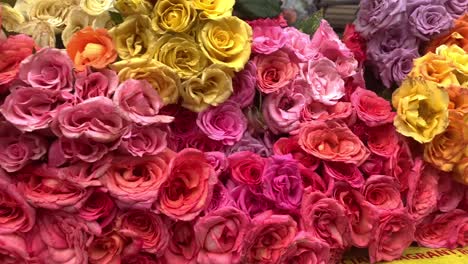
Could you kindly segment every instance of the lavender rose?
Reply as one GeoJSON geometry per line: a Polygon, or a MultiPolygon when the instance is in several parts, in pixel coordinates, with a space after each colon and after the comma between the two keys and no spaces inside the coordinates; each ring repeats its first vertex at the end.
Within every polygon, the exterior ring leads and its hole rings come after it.
{"type": "Polygon", "coordinates": [[[456,19],[463,15],[463,14],[467,12],[468,8],[468,1],[464,0],[450,0],[444,2],[444,5],[447,11],[452,17],[454,19],[456,19]]]}
{"type": "Polygon", "coordinates": [[[403,18],[405,14],[406,6],[406,1],[396,0],[366,0],[360,2],[360,11],[357,18],[356,25],[356,29],[365,37],[369,37],[376,32],[384,29],[390,26],[400,22],[403,18]]]}
{"type": "Polygon", "coordinates": [[[414,34],[423,40],[427,41],[434,36],[442,33],[447,30],[452,26],[453,22],[451,17],[443,5],[420,5],[413,11],[409,17],[409,23],[410,27],[414,34]]]}
{"type": "Polygon", "coordinates": [[[381,79],[383,83],[386,87],[390,87],[394,83],[400,84],[404,80],[411,70],[413,66],[413,60],[419,56],[417,49],[417,45],[412,49],[406,49],[400,48],[396,49],[383,59],[383,64],[379,67],[379,74],[381,79]]]}

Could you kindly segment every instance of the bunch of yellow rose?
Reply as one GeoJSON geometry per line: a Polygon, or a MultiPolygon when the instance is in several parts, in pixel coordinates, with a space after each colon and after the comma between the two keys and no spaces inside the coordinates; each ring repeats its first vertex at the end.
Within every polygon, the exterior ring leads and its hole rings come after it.
{"type": "Polygon", "coordinates": [[[455,179],[468,185],[468,53],[462,48],[454,44],[449,46],[441,44],[434,52],[429,52],[414,61],[414,66],[408,77],[393,94],[392,102],[397,111],[397,115],[394,121],[395,128],[402,134],[424,144],[424,157],[425,161],[445,172],[452,172],[455,179]]]}
{"type": "Polygon", "coordinates": [[[234,0],[158,0],[154,6],[150,0],[116,0],[115,7],[124,17],[124,21],[110,30],[119,56],[122,60],[112,66],[118,73],[121,81],[132,78],[147,80],[158,90],[165,104],[178,103],[180,98],[183,106],[193,111],[199,112],[210,106],[216,106],[227,100],[232,93],[232,73],[243,69],[250,56],[252,31],[247,23],[232,15],[234,0]]]}

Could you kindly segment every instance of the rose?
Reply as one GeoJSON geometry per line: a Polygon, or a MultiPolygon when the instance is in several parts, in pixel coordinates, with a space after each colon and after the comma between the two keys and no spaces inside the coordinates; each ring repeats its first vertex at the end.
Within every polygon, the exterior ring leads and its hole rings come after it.
{"type": "Polygon", "coordinates": [[[272,93],[279,91],[289,85],[294,79],[298,73],[298,65],[293,61],[288,53],[282,50],[279,50],[271,54],[265,55],[258,55],[254,57],[253,61],[257,69],[257,84],[260,91],[267,94],[272,93]]]}
{"type": "Polygon", "coordinates": [[[169,240],[169,244],[164,254],[165,263],[195,264],[200,248],[196,240],[197,238],[194,231],[194,222],[177,221],[170,226],[171,236],[169,240]]]}
{"type": "Polygon", "coordinates": [[[465,184],[468,182],[468,176],[467,178],[468,172],[468,155],[467,155],[459,161],[453,171],[454,172],[453,177],[455,180],[465,184]]]}
{"type": "Polygon", "coordinates": [[[371,152],[382,157],[388,158],[392,156],[396,151],[399,147],[398,145],[399,141],[398,136],[393,125],[389,124],[386,125],[370,128],[368,130],[367,146],[371,152]]]}
{"type": "Polygon", "coordinates": [[[362,64],[366,59],[366,42],[364,38],[356,31],[355,26],[354,24],[347,24],[344,31],[343,36],[343,43],[353,52],[354,56],[359,63],[362,64]]]}
{"type": "Polygon", "coordinates": [[[279,155],[283,155],[290,154],[298,161],[300,166],[314,170],[319,166],[320,161],[313,156],[308,154],[309,153],[304,152],[298,143],[298,137],[292,136],[288,138],[281,138],[276,141],[273,147],[274,154],[279,155]]]}
{"type": "Polygon", "coordinates": [[[230,100],[239,104],[241,108],[246,108],[252,104],[255,96],[256,72],[256,65],[250,60],[245,66],[243,70],[235,74],[235,75],[232,79],[233,92],[229,100],[230,100]]]}
{"type": "Polygon", "coordinates": [[[406,141],[401,141],[397,150],[390,158],[385,166],[393,177],[399,181],[401,190],[402,192],[408,188],[410,173],[414,165],[414,160],[409,146],[406,141]]]}
{"type": "Polygon", "coordinates": [[[329,257],[330,251],[329,246],[325,243],[316,238],[314,235],[309,232],[302,231],[299,232],[283,254],[281,258],[280,263],[309,264],[323,264],[328,263],[330,256],[329,257]]]}
{"type": "Polygon", "coordinates": [[[120,81],[122,82],[129,79],[144,80],[148,81],[159,94],[165,104],[176,103],[179,95],[178,90],[180,86],[180,80],[177,74],[169,67],[153,59],[133,58],[132,59],[124,60],[117,62],[112,65],[112,68],[117,71],[120,81]]]}
{"type": "Polygon", "coordinates": [[[180,89],[180,93],[183,99],[182,106],[196,112],[199,112],[205,110],[210,106],[217,106],[226,101],[233,92],[232,79],[224,70],[220,65],[214,64],[203,70],[200,76],[191,78],[182,83],[180,89]]]}
{"type": "MultiPolygon", "coordinates": [[[[317,174],[314,170],[306,168],[301,168],[300,171],[305,192],[313,192],[317,191],[323,193],[328,193],[328,191],[330,191],[335,187],[331,186],[327,186],[326,182],[322,178],[319,174],[317,174]]],[[[334,180],[330,178],[327,178],[328,182],[327,183],[330,183],[330,179],[334,184],[334,180]]]]}
{"type": "Polygon", "coordinates": [[[438,182],[439,178],[438,171],[430,167],[424,165],[423,160],[417,159],[411,174],[408,191],[406,199],[406,207],[407,207],[409,216],[416,222],[418,222],[437,209],[438,187],[438,182]]]}
{"type": "Polygon", "coordinates": [[[20,63],[26,58],[32,54],[33,50],[38,48],[35,44],[33,39],[26,35],[20,34],[8,37],[5,41],[0,41],[0,93],[3,93],[7,91],[12,81],[16,78],[19,71],[20,63]]]}
{"type": "Polygon", "coordinates": [[[207,151],[223,151],[225,146],[219,141],[215,141],[206,136],[203,132],[199,131],[197,131],[197,133],[188,137],[184,144],[180,146],[179,150],[186,148],[195,148],[206,152],[207,151]]]}
{"type": "Polygon", "coordinates": [[[379,75],[382,81],[386,87],[390,88],[393,83],[401,84],[402,82],[411,71],[413,67],[414,60],[418,58],[419,54],[416,48],[410,49],[405,49],[397,48],[387,55],[378,66],[379,75]]]}
{"type": "Polygon", "coordinates": [[[247,128],[247,120],[240,108],[235,104],[231,102],[227,102],[215,108],[210,108],[203,112],[199,113],[197,120],[197,126],[210,138],[217,141],[221,141],[225,145],[233,145],[240,140],[247,128]]]}
{"type": "Polygon", "coordinates": [[[306,99],[301,93],[287,90],[283,90],[276,93],[268,94],[262,106],[263,114],[266,123],[271,131],[276,134],[287,133],[297,129],[300,124],[300,114],[305,105],[306,99]]]}
{"type": "Polygon", "coordinates": [[[104,69],[97,71],[92,71],[89,67],[86,71],[80,72],[76,74],[75,87],[75,96],[79,101],[83,101],[90,98],[100,96],[111,97],[117,87],[118,83],[118,78],[116,73],[112,70],[104,69]]]}
{"type": "Polygon", "coordinates": [[[244,184],[250,186],[253,190],[257,190],[262,184],[262,176],[265,168],[266,162],[263,158],[256,154],[249,151],[241,151],[232,154],[228,157],[231,174],[232,179],[236,181],[240,184],[244,184]]]}
{"type": "Polygon", "coordinates": [[[354,110],[350,102],[343,102],[339,101],[334,105],[327,105],[314,101],[312,101],[303,108],[301,112],[301,122],[307,121],[318,120],[328,120],[345,121],[351,118],[353,118],[354,110]]]}
{"type": "Polygon", "coordinates": [[[268,157],[271,153],[271,146],[266,144],[262,139],[258,139],[253,137],[247,132],[246,131],[240,141],[235,144],[227,149],[226,154],[230,154],[242,151],[249,151],[257,154],[263,157],[268,157]]]}
{"type": "Polygon", "coordinates": [[[89,222],[94,221],[98,222],[101,228],[104,228],[111,224],[115,217],[117,213],[117,208],[114,202],[111,198],[106,192],[99,190],[95,190],[88,198],[78,212],[78,216],[84,220],[89,222]]]}
{"type": "Polygon", "coordinates": [[[4,264],[28,264],[29,260],[26,243],[23,237],[15,233],[11,234],[0,234],[0,243],[1,247],[0,252],[0,258],[4,264]]]}
{"type": "Polygon", "coordinates": [[[251,50],[251,45],[250,41],[252,37],[252,30],[248,24],[236,17],[232,16],[230,17],[224,17],[214,20],[209,20],[198,32],[197,38],[206,57],[216,64],[220,64],[237,71],[241,71],[247,62],[250,56],[251,50]]]}
{"type": "Polygon", "coordinates": [[[114,26],[114,23],[109,13],[105,12],[97,16],[93,16],[88,14],[82,9],[75,6],[70,10],[65,21],[65,27],[62,32],[61,36],[64,46],[66,47],[70,41],[70,40],[75,33],[81,30],[86,27],[90,26],[93,28],[108,28],[114,26]]]}
{"type": "Polygon", "coordinates": [[[258,26],[254,26],[253,28],[252,51],[256,53],[265,54],[270,54],[282,48],[286,44],[287,40],[287,36],[283,30],[280,26],[265,26],[260,25],[258,26]]]}
{"type": "Polygon", "coordinates": [[[231,186],[229,190],[236,207],[240,209],[246,213],[252,218],[261,213],[267,210],[270,210],[274,208],[273,204],[261,194],[245,185],[238,185],[234,187],[231,186]]]}
{"type": "Polygon", "coordinates": [[[161,216],[148,211],[138,210],[130,210],[117,217],[115,225],[119,233],[126,237],[128,237],[138,241],[141,240],[142,244],[141,249],[149,253],[155,254],[159,256],[163,254],[169,242],[169,231],[161,216]]]}
{"type": "MultiPolygon", "coordinates": [[[[19,27],[21,24],[25,22],[25,20],[24,16],[20,11],[13,7],[11,7],[9,3],[3,2],[0,4],[0,8],[2,15],[2,27],[4,27],[6,31],[10,32],[15,31],[15,29],[19,27]]],[[[6,37],[4,33],[3,33],[1,37],[2,39],[6,39],[6,37]]]]}
{"type": "Polygon", "coordinates": [[[321,59],[313,60],[309,61],[305,66],[302,73],[303,77],[311,87],[311,96],[313,100],[320,102],[326,105],[333,105],[337,103],[337,101],[345,95],[344,82],[337,70],[335,63],[327,58],[319,58],[321,59]]]}
{"type": "Polygon", "coordinates": [[[114,6],[123,16],[128,17],[128,16],[137,14],[150,15],[153,5],[151,1],[145,0],[116,0],[114,4],[114,6]]]}
{"type": "Polygon", "coordinates": [[[305,62],[308,60],[312,59],[318,55],[316,50],[310,45],[310,36],[304,33],[293,27],[287,27],[283,29],[283,32],[286,36],[286,48],[294,53],[298,60],[305,62]]]}
{"type": "Polygon", "coordinates": [[[368,38],[376,32],[381,31],[395,24],[399,23],[404,17],[406,9],[406,3],[396,0],[387,0],[380,2],[368,1],[364,1],[360,6],[360,10],[358,13],[356,24],[356,28],[364,37],[368,38]]]}
{"type": "Polygon", "coordinates": [[[96,16],[101,14],[107,11],[112,8],[113,2],[112,0],[80,0],[80,5],[81,9],[87,13],[92,16],[96,16]]]}
{"type": "Polygon", "coordinates": [[[81,137],[76,139],[69,139],[64,137],[60,137],[59,139],[52,144],[49,150],[48,157],[50,163],[56,165],[61,165],[66,162],[66,159],[78,159],[87,162],[95,162],[99,160],[105,156],[110,150],[115,148],[118,144],[114,147],[115,143],[109,146],[103,143],[96,142],[85,137],[81,137]]]}
{"type": "Polygon", "coordinates": [[[323,194],[319,192],[305,192],[302,201],[301,214],[303,223],[305,230],[311,232],[314,236],[327,243],[331,249],[345,249],[348,245],[348,230],[349,220],[346,216],[344,207],[339,204],[337,200],[330,198],[328,198],[323,194]],[[325,225],[322,223],[328,223],[325,225]]]}
{"type": "Polygon", "coordinates": [[[456,19],[464,15],[468,6],[466,2],[463,0],[457,0],[453,1],[448,1],[444,2],[444,5],[447,11],[452,17],[454,19],[456,19]]]}
{"type": "Polygon", "coordinates": [[[299,129],[299,144],[304,151],[320,159],[354,164],[359,165],[363,163],[371,153],[368,150],[361,141],[349,128],[342,124],[334,122],[315,121],[306,123],[299,129]]]}
{"type": "MultiPolygon", "coordinates": [[[[444,34],[432,39],[429,43],[426,49],[427,52],[435,52],[436,48],[444,44],[448,46],[455,44],[462,48],[466,51],[468,51],[468,41],[464,36],[468,35],[468,25],[467,18],[468,20],[468,15],[464,15],[455,21],[454,26],[449,33],[444,34]]],[[[454,2],[452,1],[447,1],[447,3],[454,2]]],[[[447,10],[450,12],[450,9],[447,10]]]]}
{"type": "Polygon", "coordinates": [[[409,16],[408,20],[410,27],[414,34],[423,40],[427,41],[433,36],[437,35],[451,28],[453,23],[451,18],[444,6],[430,4],[417,7],[409,16]]]}
{"type": "Polygon", "coordinates": [[[161,189],[160,196],[157,205],[159,210],[164,214],[174,219],[186,221],[192,220],[209,204],[212,194],[213,185],[217,183],[216,175],[213,168],[208,162],[203,152],[195,149],[188,148],[179,152],[171,162],[169,166],[170,170],[170,174],[161,189]]]}
{"type": "Polygon", "coordinates": [[[201,11],[200,12],[199,17],[202,19],[215,19],[219,17],[230,16],[231,16],[233,8],[235,1],[233,0],[224,1],[222,0],[218,0],[207,2],[206,2],[202,0],[193,0],[193,4],[196,9],[201,11]]]}
{"type": "MultiPolygon", "coordinates": [[[[99,186],[103,185],[98,179],[109,169],[110,165],[111,157],[108,156],[98,161],[93,163],[79,162],[70,163],[64,166],[62,163],[60,168],[57,168],[57,177],[60,179],[66,180],[74,182],[80,186],[84,188],[99,186]]],[[[52,167],[49,163],[48,167],[52,167]]]]}
{"type": "Polygon", "coordinates": [[[134,57],[143,58],[153,58],[155,51],[155,47],[153,44],[156,40],[156,34],[151,28],[151,19],[145,15],[135,15],[127,17],[122,23],[117,25],[110,30],[109,33],[113,40],[114,45],[119,57],[123,59],[130,59],[134,57]]]}
{"type": "Polygon", "coordinates": [[[324,174],[329,175],[327,176],[336,179],[334,180],[347,182],[351,187],[356,188],[361,188],[364,183],[364,178],[362,174],[356,165],[338,162],[329,162],[323,162],[323,168],[324,174]]]}
{"type": "Polygon", "coordinates": [[[195,225],[194,230],[197,235],[196,239],[200,247],[200,250],[197,261],[200,263],[240,263],[241,252],[244,238],[247,232],[247,228],[250,223],[249,218],[244,212],[234,207],[228,206],[211,212],[199,219],[195,225]],[[223,229],[222,233],[219,232],[223,229]]]}
{"type": "Polygon", "coordinates": [[[175,70],[181,78],[186,79],[198,75],[208,64],[208,60],[202,52],[199,46],[191,36],[183,34],[172,35],[166,34],[154,41],[154,51],[155,53],[154,58],[175,70]]]}
{"type": "Polygon", "coordinates": [[[277,263],[282,255],[283,252],[293,240],[297,232],[297,223],[288,215],[277,215],[270,211],[266,211],[252,219],[251,226],[245,238],[242,255],[244,256],[242,260],[243,263],[277,263]]]}
{"type": "Polygon", "coordinates": [[[114,105],[111,99],[102,96],[90,98],[74,106],[67,106],[63,107],[59,110],[56,118],[53,124],[55,135],[62,136],[73,139],[77,139],[83,136],[97,142],[108,143],[119,139],[127,128],[127,123],[114,105]]]}
{"type": "Polygon", "coordinates": [[[410,71],[410,76],[414,78],[422,77],[426,80],[432,81],[437,83],[441,86],[448,86],[452,84],[458,85],[459,83],[456,76],[454,72],[454,65],[444,56],[440,54],[435,54],[431,52],[421,57],[414,60],[414,68],[410,71]]]}
{"type": "Polygon", "coordinates": [[[379,209],[388,210],[395,210],[403,207],[403,203],[400,194],[400,187],[397,180],[393,177],[382,175],[371,175],[366,181],[361,191],[363,195],[365,200],[379,209]]]}
{"type": "Polygon", "coordinates": [[[351,102],[353,106],[356,111],[358,117],[368,126],[373,127],[381,125],[392,122],[395,114],[392,110],[390,103],[373,92],[367,89],[357,88],[351,96],[351,102]]]}
{"type": "Polygon", "coordinates": [[[437,208],[442,212],[449,212],[456,209],[457,207],[462,208],[462,206],[458,207],[464,198],[464,185],[460,184],[456,182],[450,177],[448,175],[442,174],[439,178],[438,187],[437,204],[437,208]]]}
{"type": "Polygon", "coordinates": [[[140,157],[146,156],[155,155],[165,150],[167,146],[167,134],[165,131],[154,125],[152,126],[141,127],[139,126],[133,126],[127,133],[123,135],[122,140],[120,147],[121,150],[129,153],[133,156],[140,157]]]}
{"type": "Polygon", "coordinates": [[[414,237],[415,227],[413,222],[404,209],[399,209],[401,210],[388,211],[381,215],[376,232],[369,246],[369,251],[370,261],[373,263],[380,261],[391,261],[396,259],[402,255],[404,250],[412,243],[414,237]]]}
{"type": "Polygon", "coordinates": [[[404,81],[402,85],[392,94],[392,104],[397,110],[397,116],[395,117],[394,124],[398,132],[404,135],[412,138],[421,143],[429,142],[437,135],[443,132],[448,125],[448,94],[443,90],[438,88],[436,84],[425,80],[415,79],[410,78],[404,81]]]}
{"type": "Polygon", "coordinates": [[[181,0],[163,0],[157,2],[152,12],[153,18],[151,23],[152,27],[157,33],[162,34],[168,32],[187,32],[191,28],[194,23],[196,19],[197,13],[192,2],[181,0]]]}
{"type": "Polygon", "coordinates": [[[27,232],[32,229],[35,223],[36,212],[26,201],[12,182],[5,173],[0,168],[0,205],[3,209],[2,215],[0,213],[0,221],[2,224],[0,227],[0,234],[5,234],[19,232],[27,232]]]}
{"type": "Polygon", "coordinates": [[[384,163],[388,161],[389,160],[385,158],[372,153],[369,157],[359,168],[364,174],[364,175],[369,176],[373,175],[386,174],[384,171],[384,163]]]}
{"type": "MultiPolygon", "coordinates": [[[[65,25],[66,19],[71,9],[75,4],[73,1],[66,1],[60,2],[52,0],[44,0],[46,1],[34,2],[26,2],[26,4],[20,5],[22,4],[14,5],[16,9],[27,16],[29,21],[42,20],[47,22],[53,28],[59,32],[63,29],[65,25]]],[[[13,30],[15,31],[19,29],[13,30]]]]}
{"type": "Polygon", "coordinates": [[[122,263],[131,264],[163,264],[163,258],[157,258],[155,255],[146,253],[141,253],[141,252],[136,255],[130,255],[126,256],[122,259],[122,263]]]}
{"type": "Polygon", "coordinates": [[[121,236],[114,232],[113,232],[101,237],[94,239],[91,244],[87,247],[88,260],[90,264],[107,264],[120,263],[122,254],[125,248],[124,240],[121,236]]]}
{"type": "Polygon", "coordinates": [[[227,206],[232,206],[236,205],[229,190],[220,182],[219,182],[213,186],[213,191],[212,198],[208,206],[205,208],[204,213],[205,215],[213,211],[223,208],[227,206]]]}
{"type": "Polygon", "coordinates": [[[73,66],[72,62],[65,51],[53,48],[43,48],[36,53],[28,57],[21,62],[19,70],[18,78],[26,84],[35,88],[45,89],[53,91],[70,92],[72,89],[72,70],[73,66]]]}
{"type": "Polygon", "coordinates": [[[125,208],[129,207],[138,208],[150,208],[153,202],[157,199],[163,184],[166,180],[170,172],[169,164],[174,158],[175,154],[171,150],[166,150],[157,155],[140,158],[118,157],[114,159],[112,165],[100,179],[103,184],[108,190],[110,195],[116,199],[119,206],[125,208]]]}
{"type": "MultiPolygon", "coordinates": [[[[461,74],[465,76],[468,75],[468,68],[466,65],[466,61],[468,61],[468,53],[460,47],[456,45],[446,46],[447,45],[442,45],[436,49],[436,54],[443,56],[446,60],[450,62],[455,70],[455,74],[461,74]]],[[[466,77],[457,76],[458,82],[460,82],[462,87],[467,85],[466,77]]]]}
{"type": "Polygon", "coordinates": [[[221,174],[225,172],[229,166],[228,164],[228,160],[225,154],[225,153],[218,151],[210,151],[212,152],[207,152],[205,153],[207,161],[208,161],[210,165],[214,168],[215,172],[218,177],[222,175],[221,174]]]}

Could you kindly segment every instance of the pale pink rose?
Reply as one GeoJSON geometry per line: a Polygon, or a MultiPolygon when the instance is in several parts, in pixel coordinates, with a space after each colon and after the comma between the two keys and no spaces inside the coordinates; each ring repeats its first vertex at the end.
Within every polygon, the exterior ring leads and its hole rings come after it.
{"type": "Polygon", "coordinates": [[[341,99],[345,94],[345,90],[344,81],[337,70],[334,62],[327,58],[318,58],[320,59],[308,61],[302,68],[302,78],[305,79],[310,86],[310,91],[312,99],[327,105],[335,105],[339,99],[341,99]]]}
{"type": "Polygon", "coordinates": [[[16,233],[10,234],[0,234],[0,259],[2,264],[27,264],[31,263],[29,255],[27,250],[27,246],[24,238],[20,235],[16,233]]]}
{"type": "Polygon", "coordinates": [[[78,101],[83,101],[90,98],[100,96],[111,97],[115,91],[118,85],[118,77],[115,71],[107,69],[95,70],[94,71],[89,68],[84,71],[76,73],[75,88],[75,92],[74,94],[78,101]]]}
{"type": "Polygon", "coordinates": [[[328,244],[316,238],[313,234],[309,232],[302,231],[299,232],[283,254],[281,258],[280,263],[296,264],[325,264],[329,263],[330,255],[330,250],[328,244]]]}
{"type": "Polygon", "coordinates": [[[235,102],[239,104],[241,108],[246,108],[252,104],[255,96],[256,74],[256,67],[253,61],[249,61],[245,66],[243,70],[235,74],[232,80],[233,86],[233,93],[229,99],[231,101],[235,102]]]}
{"type": "Polygon", "coordinates": [[[95,221],[99,224],[101,228],[104,228],[111,224],[115,217],[117,213],[117,208],[112,198],[105,192],[101,190],[95,190],[88,198],[78,212],[78,216],[88,222],[95,221]]]}
{"type": "Polygon", "coordinates": [[[244,240],[243,255],[242,263],[277,263],[286,249],[294,239],[297,233],[297,224],[291,216],[287,215],[276,215],[271,211],[267,211],[252,218],[252,223],[244,240]]]}
{"type": "Polygon", "coordinates": [[[411,174],[408,191],[406,199],[406,205],[410,217],[416,222],[418,222],[431,213],[437,210],[438,186],[439,175],[437,170],[425,165],[421,159],[416,159],[414,167],[411,174]]]}
{"type": "Polygon", "coordinates": [[[274,26],[259,25],[253,26],[252,49],[253,52],[263,54],[270,54],[280,49],[286,44],[287,38],[283,30],[280,26],[274,26]]]}
{"type": "Polygon", "coordinates": [[[253,60],[256,66],[257,70],[257,84],[260,91],[267,94],[275,92],[280,90],[284,88],[290,84],[294,80],[298,73],[298,66],[295,62],[291,60],[290,56],[287,52],[282,50],[279,50],[274,53],[267,55],[257,55],[253,60]]]}
{"type": "Polygon", "coordinates": [[[165,263],[178,264],[197,264],[197,258],[200,248],[199,244],[197,242],[197,237],[194,231],[194,222],[177,221],[173,223],[170,227],[171,235],[167,249],[164,254],[165,263]]]}
{"type": "Polygon", "coordinates": [[[358,87],[351,95],[351,102],[360,120],[361,120],[369,126],[374,127],[390,123],[392,123],[396,113],[392,112],[392,108],[390,102],[379,96],[372,91],[358,87]]]}
{"type": "Polygon", "coordinates": [[[95,238],[92,242],[87,248],[88,260],[89,264],[118,264],[122,263],[121,261],[123,252],[125,249],[125,243],[124,238],[115,232],[112,232],[104,236],[95,238]]]}
{"type": "Polygon", "coordinates": [[[63,136],[69,138],[76,139],[84,136],[94,141],[102,143],[108,143],[119,139],[126,130],[127,128],[127,123],[117,109],[113,103],[112,100],[106,97],[99,96],[88,99],[74,106],[67,106],[60,108],[53,125],[54,132],[59,136],[63,136]]]}
{"type": "Polygon", "coordinates": [[[198,255],[198,262],[207,264],[230,263],[240,263],[241,251],[245,236],[247,232],[247,228],[250,223],[249,217],[242,211],[234,207],[228,206],[211,212],[198,220],[194,228],[196,235],[197,241],[200,247],[200,251],[198,255]]]}
{"type": "Polygon", "coordinates": [[[144,126],[133,125],[128,131],[127,133],[122,136],[122,141],[120,145],[121,150],[130,154],[133,156],[140,157],[151,155],[155,155],[163,151],[167,146],[167,132],[162,129],[156,125],[144,126]]]}
{"type": "Polygon", "coordinates": [[[211,164],[209,164],[203,152],[195,149],[184,149],[175,156],[171,161],[169,167],[170,173],[167,179],[161,189],[159,198],[157,202],[157,208],[164,214],[174,219],[186,221],[192,220],[208,206],[212,196],[213,187],[217,182],[216,174],[211,164]]]}
{"type": "Polygon", "coordinates": [[[137,80],[129,79],[119,85],[113,97],[113,101],[122,115],[127,120],[143,125],[162,123],[169,123],[173,121],[174,117],[158,114],[160,109],[164,105],[157,91],[152,87],[150,83],[144,80],[137,80]]]}
{"type": "MultiPolygon", "coordinates": [[[[457,208],[461,201],[463,200],[465,191],[464,190],[468,191],[468,188],[461,184],[453,180],[449,175],[442,173],[439,178],[438,187],[438,199],[437,203],[438,209],[442,212],[449,212],[457,208]]],[[[468,199],[468,195],[464,198],[468,199]]]]}
{"type": "Polygon", "coordinates": [[[112,165],[100,179],[103,184],[108,190],[110,195],[115,198],[118,205],[122,208],[126,208],[131,207],[136,208],[149,209],[153,203],[157,199],[163,184],[166,180],[170,172],[170,162],[174,159],[175,153],[169,150],[167,150],[155,156],[151,156],[140,158],[123,156],[117,157],[113,160],[112,165]]]}
{"type": "Polygon", "coordinates": [[[286,36],[287,40],[285,47],[291,51],[296,56],[298,60],[304,62],[318,57],[321,54],[318,54],[318,50],[310,45],[310,36],[304,33],[293,27],[287,27],[282,30],[286,36]]]}
{"type": "Polygon", "coordinates": [[[49,160],[49,164],[52,166],[57,166],[61,165],[66,162],[67,159],[72,160],[80,160],[86,162],[96,162],[104,157],[110,150],[108,144],[96,142],[83,136],[82,137],[73,139],[61,137],[50,145],[48,156],[49,160]]]}
{"type": "Polygon", "coordinates": [[[387,211],[380,215],[378,226],[372,240],[369,245],[369,254],[371,263],[382,261],[391,261],[400,257],[405,249],[409,247],[414,238],[415,226],[413,222],[403,207],[402,209],[397,210],[387,211]]]}
{"type": "Polygon", "coordinates": [[[57,92],[29,87],[19,87],[12,91],[10,95],[7,96],[4,102],[0,107],[0,113],[2,113],[6,120],[22,131],[29,132],[40,129],[47,128],[52,120],[57,114],[57,107],[64,102],[57,92]]]}
{"type": "Polygon", "coordinates": [[[403,207],[403,203],[400,194],[400,188],[397,180],[391,176],[379,175],[373,175],[368,178],[363,186],[361,191],[365,199],[370,203],[379,209],[386,210],[395,210],[403,207]]]}
{"type": "Polygon", "coordinates": [[[0,215],[0,234],[3,234],[19,232],[27,232],[34,226],[36,215],[35,211],[26,201],[17,188],[8,177],[5,172],[0,169],[0,207],[3,211],[0,215]]]}
{"type": "Polygon", "coordinates": [[[343,181],[347,183],[354,188],[361,188],[364,183],[364,178],[362,174],[356,165],[339,162],[329,162],[323,162],[323,168],[324,174],[326,174],[330,177],[338,181],[343,181]]]}

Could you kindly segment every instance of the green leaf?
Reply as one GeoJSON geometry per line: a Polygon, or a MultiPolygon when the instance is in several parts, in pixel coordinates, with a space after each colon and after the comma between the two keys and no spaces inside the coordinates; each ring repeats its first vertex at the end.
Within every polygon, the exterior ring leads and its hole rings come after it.
{"type": "Polygon", "coordinates": [[[302,20],[296,22],[295,27],[305,33],[311,35],[313,35],[320,25],[320,23],[324,16],[324,10],[320,9],[309,17],[302,20]]]}
{"type": "Polygon", "coordinates": [[[124,20],[121,14],[119,13],[110,11],[109,13],[113,22],[114,22],[116,26],[117,25],[123,22],[124,20]]]}
{"type": "Polygon", "coordinates": [[[252,20],[259,18],[269,18],[278,16],[281,12],[281,4],[279,0],[237,0],[234,7],[234,11],[237,16],[243,19],[252,20]]]}

